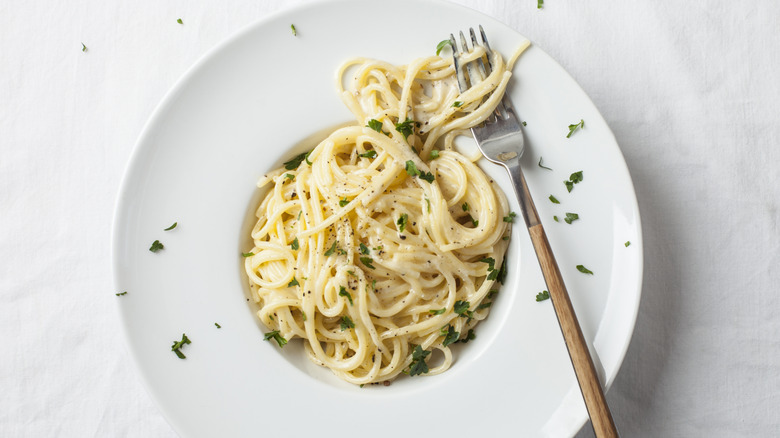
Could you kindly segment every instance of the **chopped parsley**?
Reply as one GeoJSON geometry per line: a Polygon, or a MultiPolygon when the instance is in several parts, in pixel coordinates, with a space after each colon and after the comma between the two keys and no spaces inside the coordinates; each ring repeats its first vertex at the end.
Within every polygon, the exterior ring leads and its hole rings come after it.
{"type": "Polygon", "coordinates": [[[543,290],[543,291],[537,294],[536,296],[536,300],[537,302],[541,302],[546,300],[550,298],[549,292],[547,290],[543,290]]]}
{"type": "Polygon", "coordinates": [[[537,9],[542,9],[544,4],[544,0],[537,0],[537,9]]]}
{"type": "Polygon", "coordinates": [[[86,52],[88,49],[86,45],[82,42],[81,45],[82,43],[82,52],[86,52]]]}
{"type": "Polygon", "coordinates": [[[434,175],[430,172],[420,171],[420,175],[419,178],[431,183],[433,182],[435,178],[434,175]]]}
{"type": "Polygon", "coordinates": [[[470,208],[467,202],[464,202],[461,207],[464,212],[467,211],[469,211],[470,208]]]}
{"type": "Polygon", "coordinates": [[[554,221],[559,222],[559,218],[557,216],[553,216],[554,221]]]}
{"type": "Polygon", "coordinates": [[[550,195],[549,198],[550,201],[555,204],[560,204],[560,200],[559,202],[553,195],[550,195]]]}
{"type": "Polygon", "coordinates": [[[515,217],[516,217],[516,213],[512,212],[511,211],[508,215],[503,218],[503,221],[508,223],[512,223],[513,222],[515,217]]]}
{"type": "Polygon", "coordinates": [[[350,328],[354,328],[355,326],[354,322],[353,322],[349,316],[346,315],[342,317],[340,327],[342,331],[343,331],[350,328]]]}
{"type": "Polygon", "coordinates": [[[214,325],[219,329],[221,329],[221,325],[220,324],[215,322],[214,325]]]}
{"type": "Polygon", "coordinates": [[[336,250],[337,246],[337,242],[335,240],[332,245],[324,254],[326,256],[331,256],[336,250]]]}
{"type": "Polygon", "coordinates": [[[525,126],[527,126],[527,122],[526,121],[522,121],[522,125],[525,126]]]}
{"type": "Polygon", "coordinates": [[[370,119],[367,124],[366,127],[368,127],[373,130],[382,133],[383,123],[375,119],[370,119]]]}
{"type": "Polygon", "coordinates": [[[442,343],[442,346],[446,347],[447,346],[457,341],[460,335],[460,333],[456,331],[452,325],[448,325],[448,328],[445,334],[445,338],[442,343]]]}
{"type": "Polygon", "coordinates": [[[482,303],[475,309],[477,310],[486,309],[484,308],[489,308],[492,304],[492,302],[484,302],[486,303],[482,303]]]}
{"type": "Polygon", "coordinates": [[[396,222],[398,229],[399,233],[403,233],[408,221],[408,214],[406,213],[402,213],[396,222]]]}
{"type": "Polygon", "coordinates": [[[411,176],[418,176],[420,173],[415,164],[413,160],[407,160],[405,164],[405,169],[408,175],[411,176]]]}
{"type": "Polygon", "coordinates": [[[172,225],[167,228],[164,229],[164,231],[168,231],[172,230],[177,227],[177,222],[174,222],[172,225]]]}
{"type": "Polygon", "coordinates": [[[283,346],[287,344],[288,340],[281,336],[279,331],[278,330],[274,330],[269,332],[264,335],[264,340],[267,341],[271,339],[275,340],[279,346],[280,347],[285,347],[283,346]]]}
{"type": "Polygon", "coordinates": [[[359,260],[366,266],[371,269],[376,269],[374,265],[373,267],[373,259],[369,257],[360,257],[359,260]]]}
{"type": "Polygon", "coordinates": [[[118,296],[122,296],[127,294],[127,291],[124,291],[120,293],[117,293],[114,295],[118,296]]]}
{"type": "Polygon", "coordinates": [[[566,219],[565,217],[564,220],[567,224],[571,224],[574,220],[578,220],[579,218],[578,214],[576,213],[568,213],[567,211],[566,215],[566,219]]]}
{"type": "Polygon", "coordinates": [[[404,137],[404,139],[407,139],[409,135],[413,134],[413,127],[416,123],[411,119],[407,118],[404,122],[396,123],[395,125],[396,131],[400,132],[404,137]]]}
{"type": "Polygon", "coordinates": [[[353,300],[350,293],[348,292],[344,286],[341,286],[338,294],[339,296],[343,296],[347,298],[351,306],[352,304],[353,306],[353,300]]]}
{"type": "Polygon", "coordinates": [[[465,343],[470,342],[468,341],[473,340],[477,337],[476,336],[473,329],[469,329],[469,330],[466,336],[458,342],[465,343]]]}
{"type": "Polygon", "coordinates": [[[180,18],[178,18],[177,21],[178,24],[183,24],[183,20],[180,18]]]}
{"type": "Polygon", "coordinates": [[[290,160],[284,163],[284,168],[287,170],[295,170],[305,159],[308,164],[308,156],[311,152],[304,152],[294,157],[290,160]]]}
{"type": "Polygon", "coordinates": [[[551,171],[554,170],[548,167],[543,165],[542,162],[542,158],[541,155],[538,164],[539,167],[545,169],[546,169],[551,171]]]}
{"type": "Polygon", "coordinates": [[[631,242],[630,241],[626,241],[624,244],[625,248],[626,247],[630,246],[631,242]]]}
{"type": "Polygon", "coordinates": [[[294,250],[298,250],[300,246],[299,247],[299,242],[297,236],[292,242],[290,245],[291,249],[294,250]]]}
{"type": "Polygon", "coordinates": [[[339,205],[340,207],[344,207],[349,204],[350,201],[348,200],[346,196],[343,199],[339,200],[339,205]]]}
{"type": "Polygon", "coordinates": [[[291,180],[291,181],[295,179],[295,175],[293,174],[288,173],[284,175],[284,177],[291,180]]]}
{"type": "Polygon", "coordinates": [[[498,271],[497,281],[502,284],[504,284],[507,276],[508,272],[507,264],[505,259],[498,271]]]}
{"type": "Polygon", "coordinates": [[[439,157],[440,155],[439,150],[434,149],[430,151],[429,160],[433,160],[439,157]]]}
{"type": "Polygon", "coordinates": [[[454,307],[454,312],[460,316],[468,316],[470,317],[468,310],[470,306],[470,302],[466,301],[459,300],[455,302],[454,307]]]}
{"type": "Polygon", "coordinates": [[[293,279],[288,283],[288,287],[298,286],[299,284],[299,283],[296,278],[297,277],[293,277],[293,279]]]}
{"type": "Polygon", "coordinates": [[[252,252],[247,252],[249,253],[242,253],[242,257],[246,258],[249,257],[256,255],[252,252]]]}
{"type": "Polygon", "coordinates": [[[443,48],[449,45],[451,45],[451,41],[447,39],[448,40],[443,40],[437,44],[436,49],[436,54],[438,57],[443,48]]]}
{"type": "Polygon", "coordinates": [[[183,332],[181,341],[173,341],[173,345],[172,345],[171,349],[180,359],[184,359],[187,357],[181,352],[181,348],[186,344],[191,344],[190,339],[183,332]]]}
{"type": "Polygon", "coordinates": [[[489,264],[488,265],[488,270],[491,271],[495,269],[495,259],[491,257],[487,257],[480,260],[478,261],[489,264]]]}
{"type": "Polygon", "coordinates": [[[583,181],[583,171],[577,171],[579,172],[572,173],[568,181],[564,181],[564,183],[566,187],[568,192],[571,192],[573,188],[574,184],[576,184],[583,181]]]}
{"type": "Polygon", "coordinates": [[[410,365],[409,376],[421,375],[421,374],[429,372],[429,368],[425,360],[426,357],[432,353],[429,351],[423,350],[421,346],[417,345],[413,351],[412,358],[413,359],[410,365]]]}
{"type": "Polygon", "coordinates": [[[430,310],[429,309],[429,313],[432,315],[440,315],[446,312],[446,308],[440,308],[442,309],[430,310]]]}
{"type": "Polygon", "coordinates": [[[359,157],[366,158],[374,158],[378,155],[377,154],[375,150],[368,150],[364,153],[358,154],[359,157]]]}
{"type": "Polygon", "coordinates": [[[463,105],[463,102],[459,101],[455,101],[452,106],[452,107],[459,108],[463,105]]]}
{"type": "Polygon", "coordinates": [[[370,253],[370,251],[368,247],[364,244],[361,242],[359,245],[359,252],[362,254],[366,255],[370,253]]]}
{"type": "Polygon", "coordinates": [[[290,27],[291,27],[291,31],[293,36],[297,36],[297,32],[296,28],[294,24],[291,24],[290,27]]]}
{"type": "Polygon", "coordinates": [[[581,265],[577,265],[576,267],[578,271],[583,273],[593,275],[593,272],[586,268],[585,266],[581,265]]]}
{"type": "Polygon", "coordinates": [[[155,240],[149,249],[149,251],[154,252],[156,252],[162,249],[164,249],[164,245],[158,240],[155,240]]]}
{"type": "Polygon", "coordinates": [[[573,133],[578,129],[580,129],[584,128],[584,120],[581,119],[579,123],[576,124],[572,124],[568,126],[569,130],[569,132],[566,138],[570,138],[573,133]]]}
{"type": "Polygon", "coordinates": [[[479,221],[475,219],[470,215],[468,215],[472,223],[475,228],[478,226],[479,222],[479,221]]]}

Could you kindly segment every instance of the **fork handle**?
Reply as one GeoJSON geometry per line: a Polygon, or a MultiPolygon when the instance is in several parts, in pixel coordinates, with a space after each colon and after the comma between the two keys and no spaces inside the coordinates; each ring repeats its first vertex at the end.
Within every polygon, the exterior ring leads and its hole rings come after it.
{"type": "Polygon", "coordinates": [[[522,211],[558,320],[595,434],[597,438],[610,438],[619,436],[588,348],[557,263],[535,207],[519,164],[519,158],[505,164],[510,174],[522,211]]]}
{"type": "Polygon", "coordinates": [[[551,250],[543,225],[539,224],[528,228],[543,273],[572,363],[591,421],[596,437],[619,437],[618,433],[603,391],[594,365],[556,261],[551,250]]]}

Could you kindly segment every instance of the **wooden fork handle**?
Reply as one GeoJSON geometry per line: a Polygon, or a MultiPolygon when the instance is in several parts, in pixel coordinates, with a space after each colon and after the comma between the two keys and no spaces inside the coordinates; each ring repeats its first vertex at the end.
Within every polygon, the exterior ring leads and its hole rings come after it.
{"type": "Polygon", "coordinates": [[[602,438],[619,436],[591,357],[558,266],[551,249],[545,232],[541,224],[536,224],[528,228],[548,289],[562,332],[571,360],[591,421],[596,437],[602,438]]]}

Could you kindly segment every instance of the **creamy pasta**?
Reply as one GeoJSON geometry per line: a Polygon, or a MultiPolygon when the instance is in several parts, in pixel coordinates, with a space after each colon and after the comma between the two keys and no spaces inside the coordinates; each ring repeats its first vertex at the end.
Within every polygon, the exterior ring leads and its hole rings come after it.
{"type": "MultiPolygon", "coordinates": [[[[256,212],[258,220],[251,234],[255,246],[245,261],[245,268],[261,322],[271,330],[265,339],[275,338],[280,346],[293,339],[302,338],[309,358],[350,383],[361,384],[389,381],[404,373],[411,375],[435,375],[448,369],[453,362],[452,343],[474,339],[473,326],[486,317],[501,276],[509,236],[508,203],[502,191],[475,163],[479,156],[466,157],[454,149],[454,138],[489,117],[503,94],[512,73],[499,53],[492,52],[493,73],[467,92],[459,93],[451,60],[436,56],[418,59],[403,67],[362,57],[347,61],[338,72],[337,89],[358,123],[336,130],[309,152],[298,156],[259,179],[258,187],[269,189],[256,212]]],[[[471,56],[488,58],[479,47],[471,56]]]]}

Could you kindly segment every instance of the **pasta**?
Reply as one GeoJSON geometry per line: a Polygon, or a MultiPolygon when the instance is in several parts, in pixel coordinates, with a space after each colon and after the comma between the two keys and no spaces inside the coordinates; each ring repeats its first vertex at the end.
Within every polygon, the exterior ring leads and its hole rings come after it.
{"type": "MultiPolygon", "coordinates": [[[[466,157],[454,149],[454,138],[488,117],[502,97],[511,73],[499,53],[492,52],[493,72],[469,91],[460,94],[451,61],[436,56],[418,59],[403,67],[372,59],[356,58],[345,63],[337,73],[337,86],[342,99],[357,119],[357,124],[336,130],[311,151],[298,156],[259,179],[258,186],[269,190],[256,211],[258,220],[251,234],[255,246],[244,262],[252,294],[260,309],[257,315],[280,345],[302,337],[308,357],[350,384],[389,382],[402,373],[435,375],[448,369],[453,362],[451,343],[473,339],[473,327],[487,316],[497,281],[502,279],[510,222],[503,219],[510,214],[504,193],[474,162],[480,157],[466,157]]],[[[487,58],[487,54],[478,47],[471,56],[487,58]]]]}

